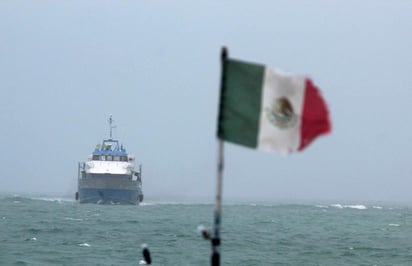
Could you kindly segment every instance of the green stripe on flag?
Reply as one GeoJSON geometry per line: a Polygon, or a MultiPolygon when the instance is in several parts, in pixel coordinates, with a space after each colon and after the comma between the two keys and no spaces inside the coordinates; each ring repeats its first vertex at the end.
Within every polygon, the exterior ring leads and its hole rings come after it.
{"type": "Polygon", "coordinates": [[[218,137],[224,140],[254,148],[257,144],[261,104],[262,89],[264,72],[265,67],[262,65],[247,63],[235,60],[227,59],[223,61],[221,87],[220,104],[218,122],[218,137]]]}

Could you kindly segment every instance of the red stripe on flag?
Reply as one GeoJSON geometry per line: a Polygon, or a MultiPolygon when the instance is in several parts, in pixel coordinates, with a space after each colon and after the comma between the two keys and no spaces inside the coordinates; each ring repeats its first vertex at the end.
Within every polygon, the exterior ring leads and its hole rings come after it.
{"type": "Polygon", "coordinates": [[[327,106],[320,93],[317,87],[313,84],[311,80],[307,79],[306,82],[302,116],[301,121],[301,134],[300,145],[298,149],[299,151],[302,150],[310,144],[317,136],[331,132],[331,125],[329,117],[329,112],[327,106]]]}

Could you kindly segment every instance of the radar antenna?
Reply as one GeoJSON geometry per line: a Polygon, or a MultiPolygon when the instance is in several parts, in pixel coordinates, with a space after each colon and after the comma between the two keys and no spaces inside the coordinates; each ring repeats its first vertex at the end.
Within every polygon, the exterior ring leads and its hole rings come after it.
{"type": "Polygon", "coordinates": [[[112,139],[112,129],[117,127],[114,125],[113,126],[114,120],[112,119],[112,115],[110,114],[108,121],[109,122],[110,134],[110,139],[112,139]]]}

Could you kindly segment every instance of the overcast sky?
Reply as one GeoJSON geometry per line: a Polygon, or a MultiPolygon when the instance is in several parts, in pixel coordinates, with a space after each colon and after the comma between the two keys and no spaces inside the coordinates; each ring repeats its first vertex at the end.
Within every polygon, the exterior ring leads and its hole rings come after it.
{"type": "Polygon", "coordinates": [[[228,45],[230,57],[264,64],[289,72],[308,75],[321,90],[330,110],[333,127],[331,134],[317,139],[305,151],[285,157],[278,154],[261,152],[227,143],[225,145],[224,200],[322,201],[363,203],[368,202],[404,202],[412,204],[412,117],[407,110],[412,103],[412,1],[339,1],[189,1],[0,1],[0,131],[2,142],[0,184],[0,193],[59,195],[73,197],[77,187],[77,162],[87,159],[97,143],[109,136],[108,117],[112,113],[117,127],[113,133],[143,166],[143,187],[146,199],[214,200],[217,156],[216,121],[219,92],[220,64],[219,59],[221,45],[228,45]]]}

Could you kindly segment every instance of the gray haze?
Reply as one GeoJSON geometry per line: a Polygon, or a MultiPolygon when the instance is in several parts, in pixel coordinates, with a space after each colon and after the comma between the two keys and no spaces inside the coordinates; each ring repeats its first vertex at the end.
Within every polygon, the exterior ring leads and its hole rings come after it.
{"type": "Polygon", "coordinates": [[[98,142],[109,135],[107,117],[112,113],[117,126],[114,133],[143,166],[143,186],[146,198],[157,199],[214,200],[217,144],[215,136],[220,72],[219,57],[221,45],[228,45],[230,57],[266,64],[286,71],[310,76],[321,89],[330,109],[333,126],[332,134],[318,139],[303,152],[286,157],[273,153],[265,153],[225,143],[224,200],[259,200],[363,202],[412,202],[411,184],[412,170],[412,116],[407,112],[412,100],[412,1],[389,1],[256,1],[159,1],[6,1],[0,1],[0,132],[2,141],[0,185],[0,193],[37,194],[73,196],[76,190],[77,162],[86,159],[98,142]]]}

